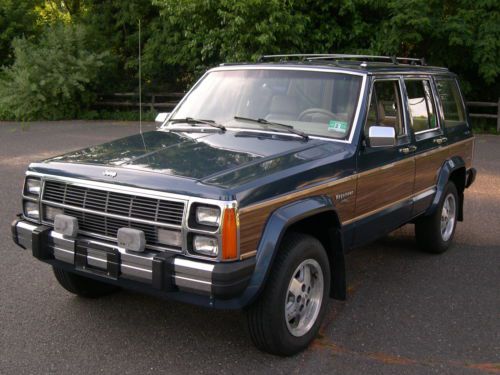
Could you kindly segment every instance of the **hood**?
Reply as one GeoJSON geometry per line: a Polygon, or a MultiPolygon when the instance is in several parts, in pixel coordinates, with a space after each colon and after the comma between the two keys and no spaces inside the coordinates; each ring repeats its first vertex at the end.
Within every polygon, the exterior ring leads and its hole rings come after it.
{"type": "Polygon", "coordinates": [[[200,133],[183,133],[160,131],[153,131],[131,136],[48,159],[44,163],[67,163],[86,164],[153,172],[201,180],[210,177],[213,181],[217,175],[273,156],[311,148],[323,142],[314,140],[306,142],[299,138],[280,135],[273,135],[245,132],[233,132],[204,134],[200,133]]]}
{"type": "Polygon", "coordinates": [[[48,159],[40,163],[30,164],[30,170],[42,173],[92,180],[206,197],[231,197],[237,187],[258,179],[285,171],[292,173],[294,167],[329,157],[341,158],[346,149],[345,144],[312,139],[305,141],[301,138],[287,135],[263,133],[247,131],[233,131],[221,132],[217,130],[209,133],[196,133],[165,131],[154,131],[131,136],[48,159]]]}

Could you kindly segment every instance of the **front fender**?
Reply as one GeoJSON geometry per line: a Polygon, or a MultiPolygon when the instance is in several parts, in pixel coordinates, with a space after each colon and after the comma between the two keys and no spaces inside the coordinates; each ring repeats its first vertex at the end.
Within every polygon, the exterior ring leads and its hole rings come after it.
{"type": "Polygon", "coordinates": [[[303,219],[323,212],[332,211],[336,213],[333,203],[330,197],[324,196],[316,196],[294,202],[279,208],[271,214],[267,222],[257,249],[255,270],[247,288],[239,299],[238,304],[244,306],[251,304],[257,297],[262,290],[264,286],[283,237],[287,229],[295,223],[303,219]]]}

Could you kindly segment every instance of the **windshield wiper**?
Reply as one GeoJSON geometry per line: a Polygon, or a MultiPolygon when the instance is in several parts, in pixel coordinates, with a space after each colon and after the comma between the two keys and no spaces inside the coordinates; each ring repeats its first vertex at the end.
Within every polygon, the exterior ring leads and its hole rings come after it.
{"type": "Polygon", "coordinates": [[[261,118],[256,119],[252,118],[242,117],[238,116],[234,116],[234,119],[243,121],[247,121],[261,124],[267,126],[273,126],[282,128],[286,130],[290,133],[292,133],[300,136],[307,140],[309,139],[309,136],[305,133],[301,131],[294,128],[293,126],[275,122],[271,122],[265,119],[261,118]]]}
{"type": "Polygon", "coordinates": [[[187,118],[177,119],[172,119],[168,122],[174,123],[178,123],[197,124],[201,124],[206,125],[220,129],[223,131],[226,131],[226,127],[213,121],[214,120],[197,119],[189,117],[185,117],[187,118]]]}

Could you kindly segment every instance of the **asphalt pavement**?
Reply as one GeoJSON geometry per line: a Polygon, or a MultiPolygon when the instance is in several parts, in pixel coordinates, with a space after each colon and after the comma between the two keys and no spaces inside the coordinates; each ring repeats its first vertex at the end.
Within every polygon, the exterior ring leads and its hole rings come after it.
{"type": "MultiPolygon", "coordinates": [[[[0,122],[0,374],[164,374],[244,374],[248,373],[297,374],[477,374],[500,373],[500,136],[477,136],[474,161],[479,174],[475,183],[465,194],[465,221],[458,224],[454,245],[444,255],[429,255],[417,251],[411,225],[406,226],[377,242],[349,253],[347,257],[349,296],[346,302],[330,301],[326,319],[319,336],[308,350],[294,357],[282,358],[261,353],[253,346],[246,330],[244,315],[240,312],[210,310],[124,291],[101,299],[87,300],[72,296],[58,285],[49,266],[34,259],[29,252],[16,247],[11,240],[10,224],[21,207],[20,195],[25,169],[30,162],[138,132],[136,123],[90,122],[29,123],[28,125],[0,122]]],[[[154,125],[146,124],[144,129],[154,129],[154,125]]]]}

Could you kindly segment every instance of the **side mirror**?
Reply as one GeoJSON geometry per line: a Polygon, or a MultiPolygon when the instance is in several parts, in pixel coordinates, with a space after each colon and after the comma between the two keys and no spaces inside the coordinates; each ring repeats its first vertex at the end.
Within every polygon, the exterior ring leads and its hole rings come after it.
{"type": "Polygon", "coordinates": [[[165,112],[160,112],[162,113],[158,113],[155,119],[155,122],[159,123],[163,123],[167,119],[170,114],[171,113],[165,112]]]}
{"type": "Polygon", "coordinates": [[[393,147],[396,143],[396,138],[395,129],[392,127],[374,125],[369,128],[369,133],[368,138],[370,147],[393,147]]]}

